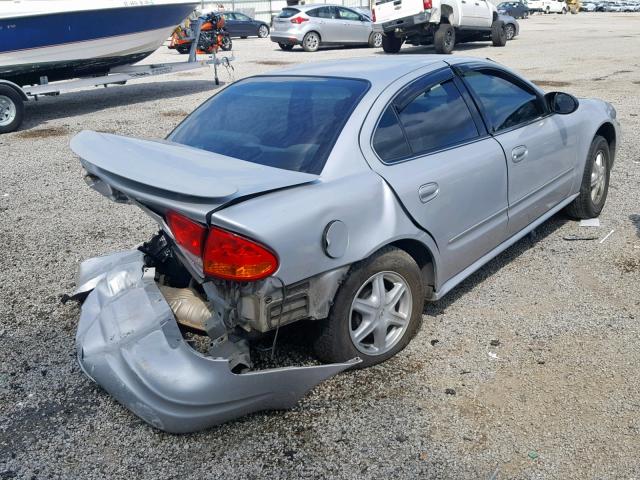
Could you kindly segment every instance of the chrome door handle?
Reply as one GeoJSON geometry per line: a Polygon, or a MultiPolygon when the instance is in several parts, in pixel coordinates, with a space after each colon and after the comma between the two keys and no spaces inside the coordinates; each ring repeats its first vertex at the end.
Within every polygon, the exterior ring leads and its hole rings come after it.
{"type": "Polygon", "coordinates": [[[525,159],[528,154],[528,150],[526,146],[522,145],[522,146],[515,147],[512,151],[512,160],[514,163],[518,163],[525,159]]]}
{"type": "Polygon", "coordinates": [[[418,190],[420,200],[422,203],[426,203],[433,199],[439,194],[439,188],[438,183],[432,182],[423,185],[419,187],[419,192],[418,190]]]}

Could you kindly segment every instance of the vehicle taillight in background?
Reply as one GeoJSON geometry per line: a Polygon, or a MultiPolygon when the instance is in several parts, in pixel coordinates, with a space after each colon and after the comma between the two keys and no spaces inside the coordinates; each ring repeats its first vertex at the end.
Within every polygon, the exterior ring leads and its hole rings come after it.
{"type": "Polygon", "coordinates": [[[372,22],[375,23],[376,21],[376,17],[375,8],[372,8],[372,22]]]}
{"type": "Polygon", "coordinates": [[[290,20],[291,23],[298,24],[302,24],[303,22],[310,21],[308,20],[310,19],[299,16],[296,16],[290,20]]]}
{"type": "Polygon", "coordinates": [[[432,0],[423,0],[423,6],[424,10],[427,10],[432,8],[432,0]]]}
{"type": "Polygon", "coordinates": [[[265,247],[247,238],[216,227],[207,228],[175,212],[168,212],[166,216],[167,223],[177,244],[198,267],[202,267],[204,275],[228,280],[241,281],[254,281],[266,278],[278,269],[278,260],[274,253],[265,247]]]}

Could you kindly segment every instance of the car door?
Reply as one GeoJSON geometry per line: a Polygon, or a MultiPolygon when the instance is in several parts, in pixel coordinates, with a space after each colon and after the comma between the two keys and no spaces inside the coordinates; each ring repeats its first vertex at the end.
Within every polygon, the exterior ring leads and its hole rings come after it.
{"type": "Polygon", "coordinates": [[[225,27],[230,36],[243,36],[236,20],[235,13],[231,12],[226,12],[223,14],[225,21],[225,27]]]}
{"type": "Polygon", "coordinates": [[[437,243],[443,266],[438,276],[444,281],[463,270],[506,239],[507,230],[507,168],[503,151],[499,144],[487,134],[467,92],[460,92],[461,84],[449,67],[421,78],[402,89],[381,115],[372,137],[372,148],[380,161],[372,166],[390,185],[416,223],[431,234],[437,243]]]}
{"type": "Polygon", "coordinates": [[[235,13],[235,17],[240,33],[241,31],[241,36],[252,36],[257,34],[257,29],[254,24],[252,19],[246,15],[239,13],[235,13]]]}
{"type": "Polygon", "coordinates": [[[368,41],[371,30],[370,21],[365,21],[363,16],[356,12],[347,8],[341,7],[337,7],[338,13],[343,29],[341,34],[342,38],[341,42],[357,44],[367,43],[368,41]]]}
{"type": "Polygon", "coordinates": [[[577,140],[577,131],[570,118],[549,114],[542,95],[532,87],[509,73],[498,68],[475,67],[466,65],[460,69],[461,76],[481,111],[489,131],[503,148],[508,161],[509,193],[509,233],[515,234],[566,198],[569,193],[576,164],[577,140]]]}
{"type": "Polygon", "coordinates": [[[306,11],[305,14],[313,19],[315,29],[317,30],[321,37],[321,41],[324,43],[337,43],[341,41],[339,39],[342,34],[343,25],[341,25],[336,7],[332,6],[325,6],[306,11]]]}

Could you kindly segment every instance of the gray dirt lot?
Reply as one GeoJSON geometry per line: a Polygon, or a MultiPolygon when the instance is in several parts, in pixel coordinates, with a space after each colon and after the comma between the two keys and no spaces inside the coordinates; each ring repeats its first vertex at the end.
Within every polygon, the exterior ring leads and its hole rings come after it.
{"type": "MultiPolygon", "coordinates": [[[[84,185],[79,163],[68,148],[70,138],[84,128],[135,136],[162,137],[214,91],[208,73],[183,73],[155,82],[81,92],[28,104],[28,119],[23,130],[0,138],[0,478],[358,478],[492,478],[592,478],[640,478],[640,328],[640,14],[584,14],[539,16],[521,22],[521,36],[502,49],[480,44],[458,47],[457,54],[492,58],[516,69],[548,89],[562,89],[580,96],[597,96],[615,104],[625,137],[619,149],[601,229],[588,230],[560,215],[497,258],[439,302],[425,306],[423,327],[409,347],[394,359],[375,368],[343,374],[314,389],[293,411],[256,414],[202,433],[174,437],[151,429],[84,377],[75,362],[74,335],[80,309],[74,304],[61,305],[59,295],[72,291],[79,260],[132,246],[150,237],[155,226],[134,207],[112,204],[84,185]],[[594,233],[601,238],[614,228],[615,232],[605,241],[564,241],[566,235],[594,233]]],[[[236,79],[291,63],[382,54],[368,49],[325,50],[315,54],[283,52],[267,40],[236,40],[236,79]]],[[[176,55],[163,50],[152,57],[153,61],[176,60],[176,55]]],[[[407,49],[403,53],[431,53],[430,48],[407,49]]],[[[284,342],[296,342],[296,332],[287,333],[284,342]]]]}

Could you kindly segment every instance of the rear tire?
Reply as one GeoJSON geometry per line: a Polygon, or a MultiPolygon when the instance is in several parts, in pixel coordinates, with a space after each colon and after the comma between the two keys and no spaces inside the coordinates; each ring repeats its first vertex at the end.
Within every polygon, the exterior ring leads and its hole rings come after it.
{"type": "Polygon", "coordinates": [[[497,20],[493,22],[491,29],[491,38],[493,46],[502,47],[506,45],[507,41],[507,37],[505,29],[505,25],[503,21],[497,20]]]}
{"type": "Polygon", "coordinates": [[[368,43],[369,47],[374,48],[379,48],[382,46],[383,38],[383,34],[380,32],[372,32],[369,37],[368,43]]]}
{"type": "Polygon", "coordinates": [[[24,118],[24,101],[20,94],[13,88],[6,85],[0,85],[0,134],[12,132],[19,128],[24,118]]]}
{"type": "Polygon", "coordinates": [[[400,50],[403,43],[403,40],[399,38],[393,33],[383,34],[382,39],[382,47],[385,53],[398,53],[400,50]]]}
{"type": "Polygon", "coordinates": [[[585,219],[598,217],[604,206],[607,198],[610,174],[611,159],[609,145],[606,139],[602,136],[596,135],[591,144],[587,157],[579,195],[572,203],[567,206],[566,211],[568,215],[576,219],[585,219]]]}
{"type": "Polygon", "coordinates": [[[356,368],[363,368],[383,362],[405,348],[418,329],[421,321],[425,294],[423,279],[419,267],[410,255],[400,249],[388,247],[368,258],[353,265],[337,293],[328,318],[320,323],[320,334],[314,342],[314,349],[318,358],[326,362],[339,362],[359,357],[363,360],[356,368]]]}
{"type": "Polygon", "coordinates": [[[268,37],[270,32],[269,27],[268,27],[265,25],[261,25],[259,28],[257,33],[259,38],[264,38],[268,37]]]}
{"type": "Polygon", "coordinates": [[[441,54],[449,54],[453,51],[455,44],[455,30],[453,26],[449,24],[440,24],[434,35],[434,46],[436,53],[441,54]]]}
{"type": "Polygon", "coordinates": [[[303,49],[307,52],[314,52],[318,50],[320,45],[320,37],[318,33],[314,32],[308,32],[303,38],[302,45],[303,49]]]}
{"type": "Polygon", "coordinates": [[[291,51],[294,47],[294,45],[290,44],[278,43],[279,46],[282,50],[287,51],[291,51]]]}

